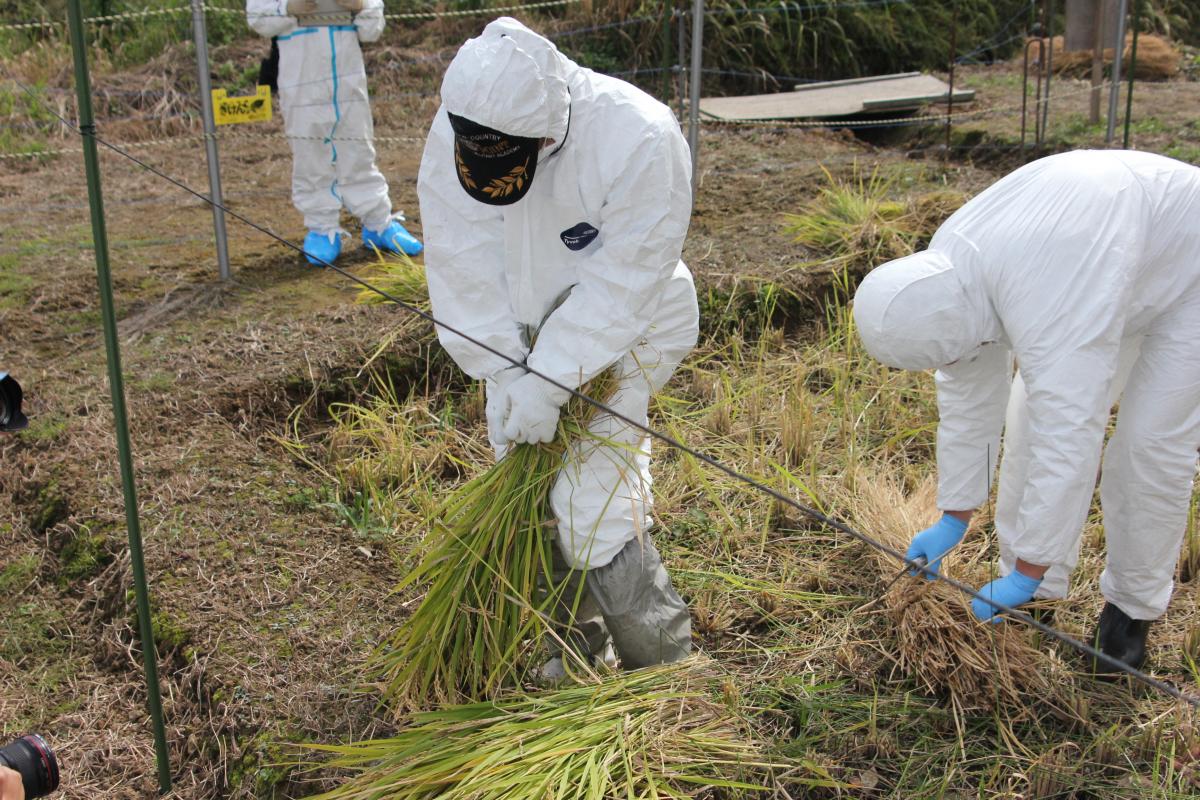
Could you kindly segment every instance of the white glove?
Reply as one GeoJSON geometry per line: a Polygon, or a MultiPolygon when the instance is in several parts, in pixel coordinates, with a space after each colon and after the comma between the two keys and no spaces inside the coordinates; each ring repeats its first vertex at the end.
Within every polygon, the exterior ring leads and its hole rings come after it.
{"type": "Polygon", "coordinates": [[[506,393],[508,400],[508,412],[503,427],[503,435],[509,441],[516,443],[546,443],[552,441],[556,434],[561,407],[568,395],[562,390],[553,386],[535,374],[525,374],[510,384],[506,393]]]}
{"type": "Polygon", "coordinates": [[[315,13],[319,9],[316,0],[288,0],[286,7],[287,14],[294,17],[309,16],[315,13]]]}
{"type": "Polygon", "coordinates": [[[485,412],[489,434],[493,442],[497,445],[506,445],[510,441],[503,435],[504,423],[508,415],[510,403],[507,391],[510,385],[516,380],[526,374],[524,369],[514,366],[500,371],[486,380],[486,397],[485,412]]]}

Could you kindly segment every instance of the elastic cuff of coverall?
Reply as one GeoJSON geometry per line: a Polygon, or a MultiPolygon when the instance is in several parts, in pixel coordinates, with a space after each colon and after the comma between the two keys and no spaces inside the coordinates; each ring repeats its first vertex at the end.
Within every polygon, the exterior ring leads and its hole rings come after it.
{"type": "Polygon", "coordinates": [[[373,216],[367,215],[360,217],[360,223],[364,231],[368,231],[377,234],[382,234],[389,226],[393,220],[404,222],[406,218],[402,212],[392,213],[390,210],[381,216],[377,215],[373,216]]]}
{"type": "Polygon", "coordinates": [[[963,511],[977,509],[986,502],[988,496],[972,492],[956,491],[945,491],[939,490],[936,500],[937,508],[943,510],[963,511]]]}
{"type": "Polygon", "coordinates": [[[1002,576],[1007,575],[1014,571],[1016,560],[1021,560],[1034,565],[1047,567],[1047,571],[1034,594],[1035,599],[1055,600],[1064,599],[1067,595],[1069,579],[1064,581],[1059,575],[1065,570],[1065,566],[1053,561],[1047,562],[1044,554],[1025,555],[1014,549],[1013,556],[1013,569],[1001,569],[1002,576]]]}
{"type": "Polygon", "coordinates": [[[307,231],[329,238],[331,236],[336,234],[342,236],[347,236],[346,231],[341,228],[337,221],[329,225],[311,225],[306,223],[306,227],[307,231]]]}
{"type": "MultiPolygon", "coordinates": [[[[1064,571],[1052,566],[1047,571],[1033,597],[1039,600],[1059,600],[1067,598],[1069,579],[1063,575],[1064,571]]],[[[1006,559],[1002,557],[999,563],[999,573],[1002,578],[1011,573],[1015,567],[1015,556],[1012,564],[1007,563],[1006,559]]],[[[1027,559],[1023,559],[1031,563],[1036,563],[1027,559]]]]}
{"type": "Polygon", "coordinates": [[[1100,581],[1101,594],[1107,602],[1111,603],[1132,619],[1150,621],[1158,620],[1165,614],[1170,600],[1171,590],[1167,591],[1165,601],[1161,604],[1147,603],[1144,599],[1140,599],[1132,594],[1115,589],[1103,574],[1100,581]]]}
{"type": "Polygon", "coordinates": [[[1155,621],[1161,618],[1166,612],[1165,608],[1159,611],[1152,607],[1121,594],[1102,592],[1102,595],[1106,601],[1116,606],[1132,620],[1155,621]]]}

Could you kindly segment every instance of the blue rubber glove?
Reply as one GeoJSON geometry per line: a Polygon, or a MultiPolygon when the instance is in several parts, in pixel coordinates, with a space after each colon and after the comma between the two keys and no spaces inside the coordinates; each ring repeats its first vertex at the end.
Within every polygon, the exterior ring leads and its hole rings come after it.
{"type": "MultiPolygon", "coordinates": [[[[910,560],[916,560],[919,556],[925,559],[930,570],[936,574],[939,570],[941,559],[963,539],[968,527],[966,523],[948,514],[943,514],[942,518],[932,526],[915,535],[905,555],[910,560]]],[[[928,580],[934,580],[928,573],[923,573],[928,580]]],[[[919,573],[915,570],[911,570],[911,576],[919,573]]]]}
{"type": "MultiPolygon", "coordinates": [[[[1014,569],[1010,574],[991,582],[980,589],[979,593],[984,598],[993,599],[1011,608],[1017,607],[1031,601],[1042,580],[1027,576],[1014,569]]],[[[978,619],[998,624],[1003,620],[996,607],[979,598],[974,598],[971,604],[972,611],[978,619]]]]}

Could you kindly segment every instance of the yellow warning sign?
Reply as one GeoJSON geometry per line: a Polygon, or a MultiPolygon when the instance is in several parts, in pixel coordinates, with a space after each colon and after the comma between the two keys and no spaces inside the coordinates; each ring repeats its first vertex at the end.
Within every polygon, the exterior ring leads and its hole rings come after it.
{"type": "Polygon", "coordinates": [[[255,95],[242,97],[228,97],[225,89],[212,89],[212,98],[215,125],[220,125],[267,121],[272,117],[271,91],[269,86],[259,85],[255,95]]]}

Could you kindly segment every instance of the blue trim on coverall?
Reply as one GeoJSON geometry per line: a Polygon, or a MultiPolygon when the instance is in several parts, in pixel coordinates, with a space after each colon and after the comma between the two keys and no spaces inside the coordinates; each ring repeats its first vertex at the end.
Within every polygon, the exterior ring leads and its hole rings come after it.
{"type": "Polygon", "coordinates": [[[332,142],[340,121],[340,110],[338,102],[338,85],[339,81],[336,64],[336,42],[334,34],[335,28],[342,29],[348,28],[353,30],[355,26],[330,26],[329,31],[329,36],[331,51],[331,65],[333,84],[332,102],[335,114],[335,121],[327,140],[331,147],[332,154],[331,164],[334,168],[334,177],[330,187],[331,194],[340,204],[342,201],[337,191],[337,176],[336,172],[337,152],[336,145],[332,142]]]}

